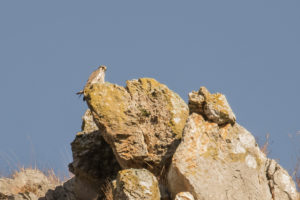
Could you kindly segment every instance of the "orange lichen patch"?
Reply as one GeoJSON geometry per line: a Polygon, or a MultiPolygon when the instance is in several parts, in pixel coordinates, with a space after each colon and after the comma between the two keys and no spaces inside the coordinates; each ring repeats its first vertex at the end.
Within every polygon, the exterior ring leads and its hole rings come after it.
{"type": "Polygon", "coordinates": [[[228,124],[223,127],[219,129],[219,133],[222,138],[222,139],[226,140],[228,136],[228,135],[232,130],[232,125],[230,124],[228,124]]]}
{"type": "Polygon", "coordinates": [[[200,154],[205,152],[208,144],[212,141],[210,139],[205,133],[203,136],[202,134],[201,141],[201,145],[199,151],[200,154]]]}
{"type": "Polygon", "coordinates": [[[227,105],[225,103],[224,99],[224,95],[219,93],[211,94],[205,87],[201,87],[199,91],[200,94],[203,94],[204,97],[206,102],[211,102],[214,107],[215,110],[220,110],[222,112],[229,112],[225,109],[224,109],[227,105]]]}
{"type": "Polygon", "coordinates": [[[188,157],[185,159],[186,163],[192,163],[195,159],[196,156],[192,156],[194,157],[188,157]]]}
{"type": "Polygon", "coordinates": [[[204,127],[204,128],[206,132],[210,132],[214,129],[216,128],[216,124],[214,123],[209,122],[205,122],[204,127]]]}
{"type": "Polygon", "coordinates": [[[202,115],[193,115],[193,120],[194,122],[198,127],[202,126],[202,125],[205,121],[202,115]]]}
{"type": "Polygon", "coordinates": [[[207,97],[207,101],[213,103],[213,105],[215,110],[219,110],[222,113],[224,113],[228,114],[228,109],[226,109],[226,103],[225,105],[224,95],[223,95],[219,93],[215,93],[217,94],[211,94],[211,95],[207,97]]]}

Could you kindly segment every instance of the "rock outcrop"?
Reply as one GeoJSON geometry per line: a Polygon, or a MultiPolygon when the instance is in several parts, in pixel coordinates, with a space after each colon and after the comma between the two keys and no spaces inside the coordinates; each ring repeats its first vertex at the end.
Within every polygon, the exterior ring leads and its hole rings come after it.
{"type": "MultiPolygon", "coordinates": [[[[237,199],[241,200],[245,199],[284,200],[297,200],[297,194],[295,185],[290,177],[275,161],[271,161],[261,152],[252,135],[244,128],[235,122],[235,118],[227,102],[225,97],[219,98],[216,102],[202,96],[211,96],[205,88],[201,88],[198,93],[190,93],[190,112],[191,112],[184,129],[183,138],[173,157],[168,176],[169,191],[174,198],[177,193],[184,191],[189,191],[197,199],[213,200],[218,199],[237,199]],[[211,113],[217,113],[212,117],[211,113]],[[209,103],[204,101],[211,101],[209,103]]],[[[218,93],[218,97],[223,96],[218,93]]],[[[213,99],[217,97],[209,97],[213,99]]]]}
{"type": "Polygon", "coordinates": [[[183,140],[174,154],[168,177],[169,188],[174,196],[181,191],[188,191],[192,193],[196,199],[214,200],[215,199],[265,199],[267,200],[272,198],[268,184],[268,180],[266,176],[266,171],[265,164],[267,160],[263,153],[259,149],[255,143],[254,137],[246,130],[238,124],[230,124],[220,127],[215,123],[207,121],[199,114],[194,113],[190,115],[185,128],[183,140]]]}
{"type": "Polygon", "coordinates": [[[10,179],[0,179],[0,199],[31,200],[133,200],[237,200],[300,200],[295,184],[287,172],[276,161],[267,158],[258,146],[252,134],[236,122],[236,117],[223,94],[212,94],[204,87],[190,93],[188,105],[175,93],[166,86],[151,78],[144,78],[128,81],[126,88],[104,81],[104,70],[102,75],[88,82],[82,93],[89,108],[83,116],[82,129],[71,144],[73,156],[73,162],[69,164],[69,169],[75,176],[66,182],[54,184],[38,172],[36,176],[29,171],[10,179]]]}
{"type": "Polygon", "coordinates": [[[126,88],[110,83],[104,83],[94,84],[84,90],[84,97],[93,115],[95,121],[101,133],[106,141],[111,147],[120,165],[124,168],[145,168],[157,175],[161,172],[162,167],[168,163],[176,149],[179,143],[186,120],[188,116],[188,108],[185,102],[175,93],[166,86],[153,79],[147,78],[141,78],[143,79],[127,81],[126,88]]]}

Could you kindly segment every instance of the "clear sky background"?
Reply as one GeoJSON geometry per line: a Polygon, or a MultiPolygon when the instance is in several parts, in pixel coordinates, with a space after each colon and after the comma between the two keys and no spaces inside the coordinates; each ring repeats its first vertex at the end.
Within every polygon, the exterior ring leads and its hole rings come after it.
{"type": "Polygon", "coordinates": [[[200,86],[205,86],[212,92],[220,92],[226,95],[239,123],[245,127],[263,143],[266,134],[270,133],[270,157],[279,159],[281,165],[291,171],[294,167],[297,155],[300,156],[300,116],[300,1],[290,0],[212,1],[79,1],[29,1],[2,1],[0,3],[0,128],[0,172],[6,173],[20,165],[28,166],[36,164],[40,169],[53,168],[59,173],[67,173],[67,165],[71,160],[70,143],[81,128],[81,117],[87,108],[84,102],[74,94],[82,89],[90,73],[103,63],[108,66],[106,80],[123,86],[126,80],[142,77],[152,77],[163,83],[176,92],[186,101],[188,92],[198,90],[200,86]]]}

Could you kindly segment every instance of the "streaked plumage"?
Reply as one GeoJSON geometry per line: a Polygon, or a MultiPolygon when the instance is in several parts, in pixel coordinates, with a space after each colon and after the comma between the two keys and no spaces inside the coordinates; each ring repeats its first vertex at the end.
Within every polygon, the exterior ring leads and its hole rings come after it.
{"type": "Polygon", "coordinates": [[[81,95],[85,92],[84,91],[85,88],[92,84],[99,83],[104,83],[105,81],[105,73],[107,69],[107,67],[103,65],[102,65],[98,67],[98,69],[93,72],[92,73],[89,77],[89,78],[86,84],[85,85],[84,89],[82,90],[76,93],[77,95],[81,95]]]}

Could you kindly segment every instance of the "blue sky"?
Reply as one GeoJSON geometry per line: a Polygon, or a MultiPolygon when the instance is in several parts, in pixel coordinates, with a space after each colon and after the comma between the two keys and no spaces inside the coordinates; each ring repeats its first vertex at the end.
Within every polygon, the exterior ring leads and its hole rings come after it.
{"type": "Polygon", "coordinates": [[[1,93],[0,108],[0,172],[5,174],[15,167],[22,165],[36,165],[40,168],[53,168],[60,173],[66,173],[68,164],[71,160],[70,143],[81,128],[81,118],[87,106],[74,94],[82,89],[90,73],[102,63],[108,66],[106,80],[123,86],[126,80],[142,77],[152,77],[163,83],[176,92],[187,102],[187,93],[204,85],[212,92],[220,92],[226,95],[229,102],[237,117],[237,121],[263,142],[266,134],[270,133],[270,156],[279,160],[281,165],[290,170],[295,166],[296,155],[300,155],[299,141],[300,119],[300,94],[299,90],[300,58],[300,1],[259,0],[247,1],[141,1],[31,1],[0,1],[0,89],[1,93]]]}

